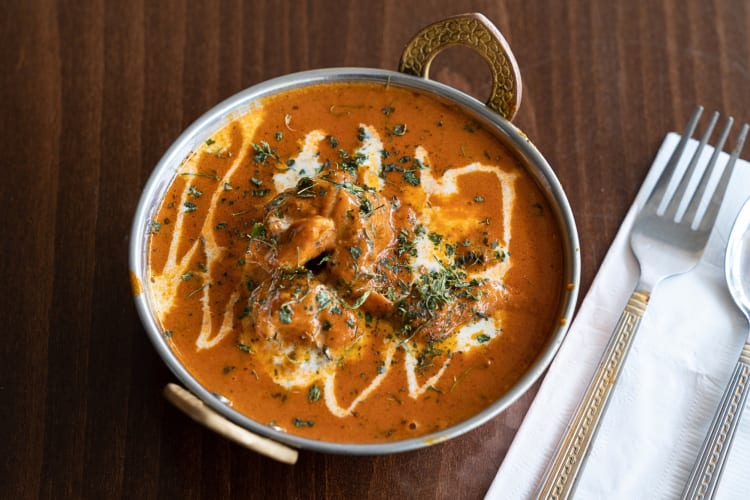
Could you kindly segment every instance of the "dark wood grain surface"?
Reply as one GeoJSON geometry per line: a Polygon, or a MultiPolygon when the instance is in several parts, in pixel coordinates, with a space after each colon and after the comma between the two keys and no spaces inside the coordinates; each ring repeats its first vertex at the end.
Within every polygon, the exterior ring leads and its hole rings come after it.
{"type": "MultiPolygon", "coordinates": [[[[2,153],[0,267],[2,298],[0,306],[0,498],[482,498],[534,396],[535,388],[497,418],[460,438],[419,451],[390,456],[351,457],[302,452],[297,466],[281,465],[247,451],[202,428],[164,402],[159,390],[173,378],[150,344],[133,307],[127,275],[128,232],[139,194],[156,162],[181,131],[208,108],[245,87],[287,73],[320,67],[357,66],[395,69],[403,46],[419,28],[444,17],[467,11],[481,11],[498,25],[516,54],[524,80],[524,97],[516,122],[548,158],[566,189],[579,226],[585,293],[666,132],[680,127],[697,103],[750,120],[750,7],[743,0],[561,1],[229,1],[61,1],[24,0],[4,2],[0,12],[0,149],[2,153]]],[[[440,56],[432,69],[434,77],[483,98],[488,91],[487,71],[458,48],[440,56]]]]}

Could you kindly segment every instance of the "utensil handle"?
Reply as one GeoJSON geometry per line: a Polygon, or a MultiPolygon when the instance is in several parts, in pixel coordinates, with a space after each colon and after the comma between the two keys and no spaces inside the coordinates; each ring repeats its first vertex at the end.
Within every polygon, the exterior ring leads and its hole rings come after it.
{"type": "Polygon", "coordinates": [[[582,400],[577,409],[559,446],[537,494],[538,499],[556,500],[569,498],[599,426],[601,417],[604,413],[611,394],[627,355],[648,303],[650,292],[642,290],[637,290],[632,293],[616,326],[594,376],[587,389],[582,400]]]}
{"type": "Polygon", "coordinates": [[[288,464],[295,464],[298,458],[298,451],[274,441],[257,435],[231,422],[208,407],[199,399],[181,386],[171,383],[165,386],[163,393],[167,400],[194,420],[227,438],[251,450],[278,461],[288,464]]]}
{"type": "Polygon", "coordinates": [[[742,352],[723,396],[703,445],[702,451],[694,467],[682,497],[684,499],[710,499],[714,496],[743,410],[750,391],[750,341],[743,346],[742,352]]]}
{"type": "Polygon", "coordinates": [[[521,77],[516,60],[508,44],[500,32],[483,14],[475,13],[455,16],[429,25],[416,34],[404,49],[399,65],[399,72],[428,78],[430,65],[439,52],[451,46],[463,46],[476,50],[488,63],[493,82],[491,94],[486,104],[491,109],[510,122],[518,110],[521,99],[521,77]]]}

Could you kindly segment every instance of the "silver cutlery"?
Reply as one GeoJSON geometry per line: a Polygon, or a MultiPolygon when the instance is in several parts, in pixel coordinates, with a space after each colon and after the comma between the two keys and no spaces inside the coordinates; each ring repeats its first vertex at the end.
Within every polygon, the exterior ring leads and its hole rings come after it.
{"type": "Polygon", "coordinates": [[[714,113],[693,155],[684,171],[680,173],[678,169],[689,139],[693,134],[703,110],[699,106],[689,121],[685,131],[665,168],[633,224],[630,237],[631,248],[640,266],[640,277],[616,326],[597,369],[578,407],[537,492],[537,499],[568,499],[574,489],[616,382],[648,304],[649,298],[656,285],[665,278],[686,272],[693,268],[701,257],[713,226],[733,168],[748,132],[748,125],[742,127],[736,145],[712,194],[707,192],[712,173],[719,163],[718,158],[732,127],[733,119],[728,118],[710,159],[703,172],[697,168],[704,148],[720,115],[714,113]],[[688,190],[694,176],[699,183],[695,190],[688,190]],[[703,196],[710,196],[707,207],[701,211],[703,196]],[[674,193],[672,187],[675,182],[679,182],[674,193]]]}
{"type": "MultiPolygon", "coordinates": [[[[714,418],[700,454],[683,494],[682,499],[708,499],[714,497],[740,418],[750,391],[750,332],[744,345],[714,418]]],[[[750,199],[744,205],[736,219],[728,241],[725,260],[725,277],[730,292],[735,302],[750,323],[750,199]]]]}

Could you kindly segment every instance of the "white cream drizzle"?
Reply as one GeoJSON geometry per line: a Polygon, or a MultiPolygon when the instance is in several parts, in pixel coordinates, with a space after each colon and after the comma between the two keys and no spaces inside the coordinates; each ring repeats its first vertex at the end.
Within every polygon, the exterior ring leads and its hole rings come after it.
{"type": "MultiPolygon", "coordinates": [[[[235,321],[233,311],[238,295],[232,294],[219,330],[215,332],[211,319],[210,296],[210,278],[213,269],[226,253],[227,249],[217,245],[215,238],[215,211],[209,210],[200,232],[202,237],[196,240],[182,256],[177,256],[183,237],[183,227],[186,215],[182,208],[189,199],[191,182],[187,181],[181,196],[178,211],[166,261],[161,273],[157,274],[150,270],[150,287],[155,306],[162,322],[173,307],[182,276],[189,271],[203,283],[200,297],[202,308],[201,330],[196,342],[196,348],[200,350],[213,347],[234,330],[235,321]],[[202,250],[206,257],[206,272],[190,270],[190,263],[197,252],[202,250]]],[[[239,167],[246,163],[247,151],[243,150],[238,155],[226,159],[232,163],[222,178],[217,181],[217,187],[211,195],[210,206],[216,206],[223,194],[224,184],[230,182],[232,177],[239,167]]],[[[263,109],[259,107],[252,113],[247,113],[240,121],[244,136],[252,136],[264,117],[263,109]]],[[[197,155],[193,155],[181,168],[180,174],[195,174],[197,155]]],[[[222,129],[214,138],[214,144],[219,146],[230,143],[228,133],[222,129]]]]}
{"type": "Polygon", "coordinates": [[[393,356],[397,347],[397,344],[391,344],[387,348],[383,362],[385,367],[383,371],[378,374],[364,390],[360,392],[347,408],[342,408],[338,403],[335,391],[335,371],[331,371],[326,374],[324,385],[324,398],[329,411],[336,416],[342,418],[351,415],[355,408],[363,401],[367,399],[372,392],[380,386],[387,376],[392,363],[393,356]]]}
{"type": "MultiPolygon", "coordinates": [[[[440,345],[454,353],[460,352],[464,353],[489,342],[501,334],[500,321],[494,318],[489,318],[462,326],[451,338],[447,339],[440,345]],[[480,335],[485,335],[486,339],[480,340],[480,335]]],[[[416,352],[412,349],[408,349],[405,355],[405,364],[409,394],[412,399],[416,399],[437,384],[450,364],[450,359],[445,360],[437,372],[420,385],[417,380],[418,362],[416,352]]]]}
{"type": "Polygon", "coordinates": [[[289,167],[286,171],[278,173],[273,176],[274,184],[275,188],[278,193],[295,187],[301,178],[306,177],[312,177],[319,172],[322,165],[318,160],[319,147],[319,143],[325,139],[326,135],[322,130],[316,129],[307,134],[303,142],[303,146],[300,152],[294,160],[294,164],[289,167]]]}
{"type": "Polygon", "coordinates": [[[381,176],[382,170],[382,158],[383,144],[377,131],[374,127],[363,124],[360,125],[364,132],[364,139],[361,146],[356,152],[363,155],[367,158],[359,168],[360,183],[381,192],[384,187],[384,180],[381,176]]]}

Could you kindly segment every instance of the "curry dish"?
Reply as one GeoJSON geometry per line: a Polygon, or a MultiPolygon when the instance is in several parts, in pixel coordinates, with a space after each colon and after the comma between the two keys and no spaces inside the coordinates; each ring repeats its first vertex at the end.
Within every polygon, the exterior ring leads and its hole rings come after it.
{"type": "Polygon", "coordinates": [[[209,391],[223,395],[236,410],[265,425],[308,438],[339,442],[368,443],[411,438],[438,431],[467,419],[503,396],[533,362],[557,324],[562,291],[563,251],[557,222],[541,189],[494,133],[451,104],[410,89],[374,83],[328,83],[292,90],[264,99],[211,136],[180,165],[150,225],[148,291],[165,337],[188,371],[209,391]]]}

